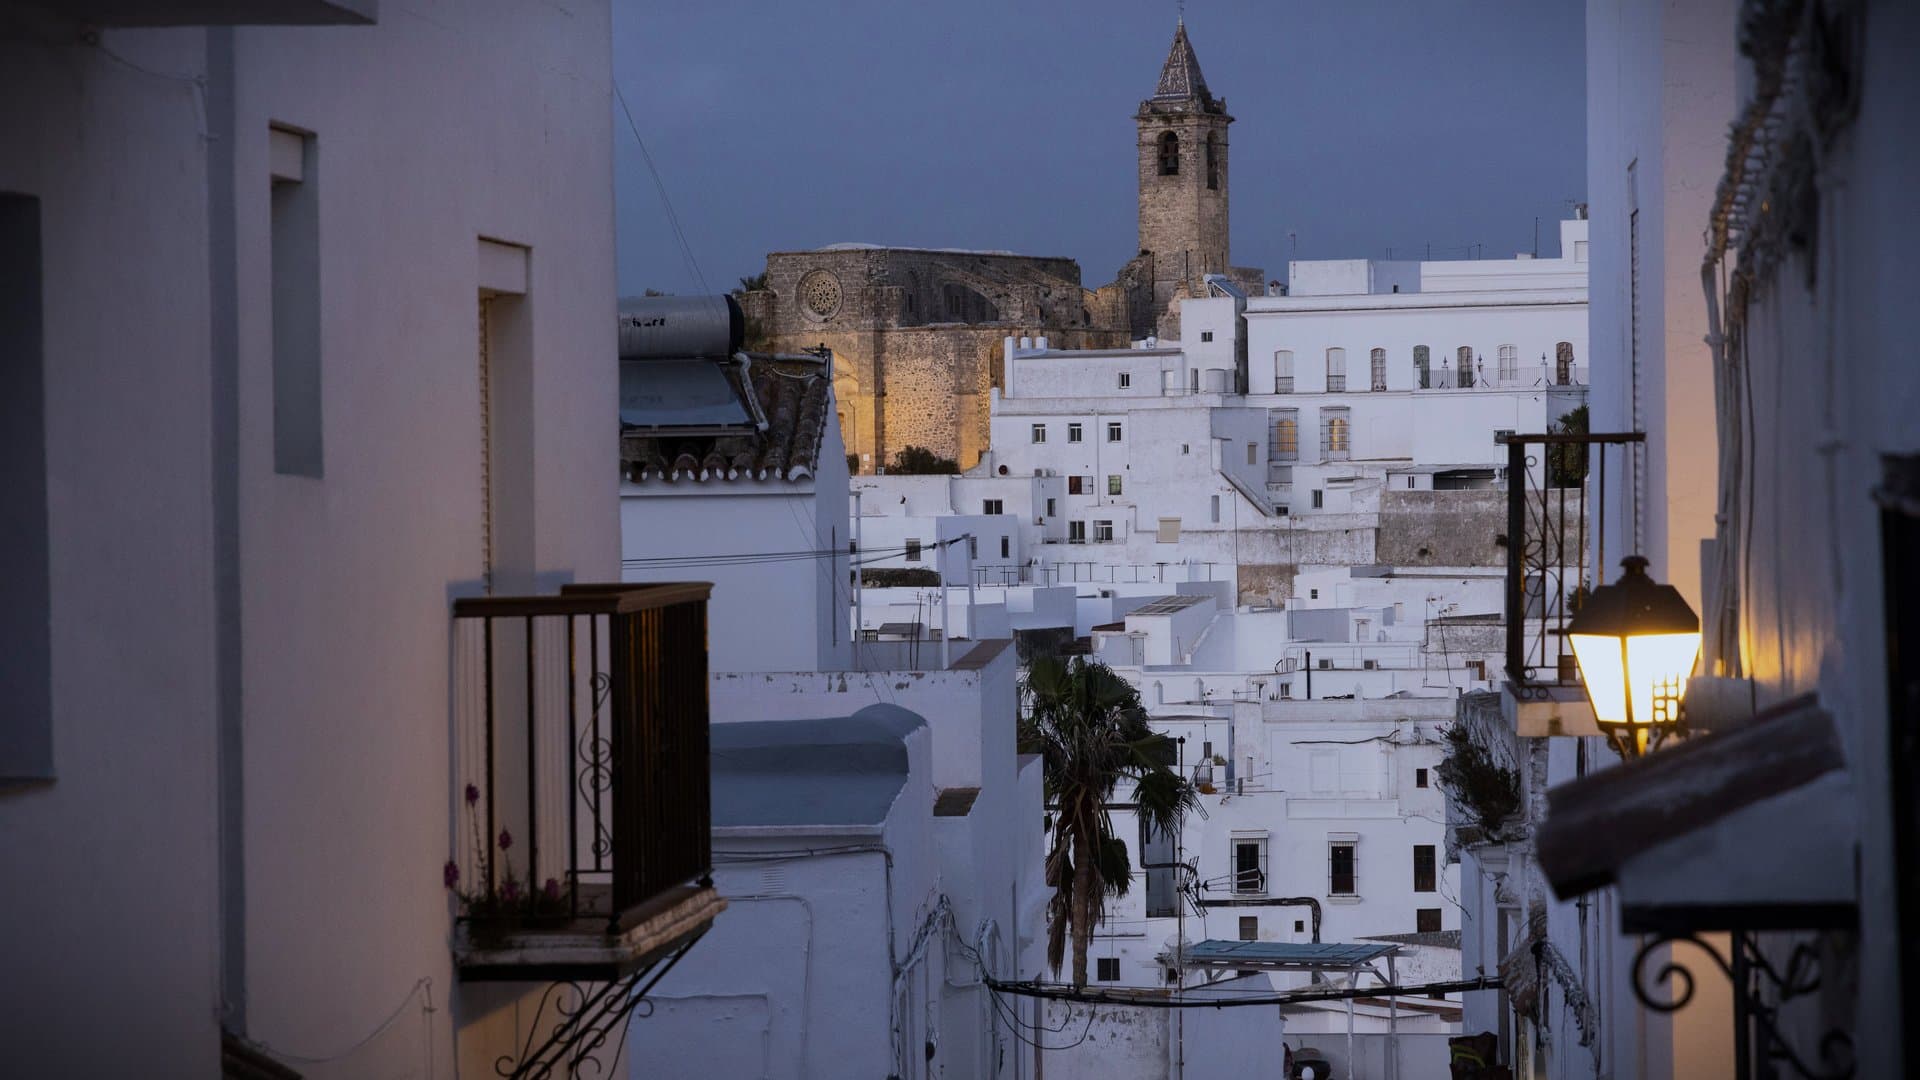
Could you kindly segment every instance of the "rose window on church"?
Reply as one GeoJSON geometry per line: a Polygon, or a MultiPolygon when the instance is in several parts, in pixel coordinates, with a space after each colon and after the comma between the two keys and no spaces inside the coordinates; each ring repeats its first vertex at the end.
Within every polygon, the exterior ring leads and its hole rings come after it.
{"type": "Polygon", "coordinates": [[[816,270],[805,275],[801,280],[798,287],[800,303],[804,314],[817,320],[826,320],[837,313],[842,303],[842,292],[840,282],[830,271],[816,270]]]}

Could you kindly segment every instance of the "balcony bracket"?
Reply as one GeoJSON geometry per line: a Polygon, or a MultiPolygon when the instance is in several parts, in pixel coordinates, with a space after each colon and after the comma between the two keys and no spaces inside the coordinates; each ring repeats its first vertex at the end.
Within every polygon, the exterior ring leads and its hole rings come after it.
{"type": "Polygon", "coordinates": [[[592,1075],[605,1076],[621,1061],[631,1018],[649,1016],[653,1007],[646,995],[706,933],[704,926],[658,962],[599,985],[572,980],[555,981],[544,990],[519,1057],[503,1056],[495,1062],[496,1074],[509,1080],[539,1080],[552,1076],[579,1076],[586,1068],[592,1075]],[[542,1042],[533,1044],[550,1021],[555,1024],[542,1042]],[[606,1062],[599,1055],[610,1050],[606,1062]]]}

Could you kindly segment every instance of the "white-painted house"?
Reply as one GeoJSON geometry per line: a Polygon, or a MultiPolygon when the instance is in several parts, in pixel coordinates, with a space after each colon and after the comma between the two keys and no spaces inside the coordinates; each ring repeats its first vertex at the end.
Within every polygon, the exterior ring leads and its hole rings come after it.
{"type": "MultiPolygon", "coordinates": [[[[605,476],[615,310],[609,7],[442,4],[426,16],[374,2],[13,4],[0,16],[0,461],[9,506],[0,519],[8,573],[0,728],[0,998],[8,1072],[24,1076],[290,1076],[486,1074],[533,1036],[540,990],[534,976],[480,984],[456,965],[456,909],[441,874],[465,848],[464,783],[497,780],[530,763],[503,743],[498,778],[474,775],[459,726],[479,679],[466,681],[451,603],[617,579],[617,516],[603,489],[581,477],[605,476]]],[[[711,919],[711,892],[667,890],[655,914],[711,919]]],[[[520,859],[556,835],[501,804],[520,859]]],[[[585,942],[604,959],[628,939],[601,926],[585,942]]]]}
{"type": "Polygon", "coordinates": [[[623,581],[711,580],[716,586],[710,606],[712,666],[715,671],[832,670],[852,664],[848,609],[851,604],[847,468],[833,406],[831,354],[749,354],[741,350],[742,323],[730,297],[686,298],[665,297],[625,301],[620,359],[622,434],[620,501],[623,581]],[[668,320],[671,335],[652,326],[668,320]]]}

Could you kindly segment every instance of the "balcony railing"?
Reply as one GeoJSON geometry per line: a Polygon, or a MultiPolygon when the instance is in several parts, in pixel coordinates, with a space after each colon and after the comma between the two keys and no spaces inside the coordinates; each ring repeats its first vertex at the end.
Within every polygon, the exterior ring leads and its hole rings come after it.
{"type": "Polygon", "coordinates": [[[491,899],[462,913],[472,939],[504,929],[618,936],[659,917],[711,869],[706,602],[711,586],[703,582],[653,585],[580,585],[549,596],[467,598],[454,602],[455,812],[458,816],[457,877],[466,893],[491,899]],[[529,889],[543,893],[537,904],[524,901],[529,889]]]}
{"type": "Polygon", "coordinates": [[[1507,680],[1519,698],[1547,697],[1554,687],[1577,687],[1579,678],[1565,628],[1582,599],[1603,572],[1607,447],[1644,441],[1644,433],[1546,433],[1496,436],[1508,449],[1507,583],[1505,608],[1507,680]],[[1597,541],[1598,556],[1592,565],[1587,562],[1590,514],[1599,516],[1591,537],[1597,541]]]}

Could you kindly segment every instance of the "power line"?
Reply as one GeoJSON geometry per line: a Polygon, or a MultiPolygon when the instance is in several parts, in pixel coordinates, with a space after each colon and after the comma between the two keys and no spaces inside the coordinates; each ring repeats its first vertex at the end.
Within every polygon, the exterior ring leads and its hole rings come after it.
{"type": "Polygon", "coordinates": [[[1293,1003],[1381,996],[1414,996],[1502,989],[1501,976],[1481,976],[1474,979],[1434,982],[1403,986],[1353,987],[1294,991],[1236,998],[1169,998],[1163,990],[1143,988],[1137,992],[1097,990],[1065,984],[1030,981],[1007,982],[983,974],[984,982],[994,991],[1049,1000],[1173,1009],[1282,1005],[1293,1003]]]}
{"type": "Polygon", "coordinates": [[[614,91],[661,199],[669,223],[682,251],[683,256],[703,295],[710,291],[684,232],[661,176],[639,131],[635,120],[619,86],[615,80],[614,91]]]}

